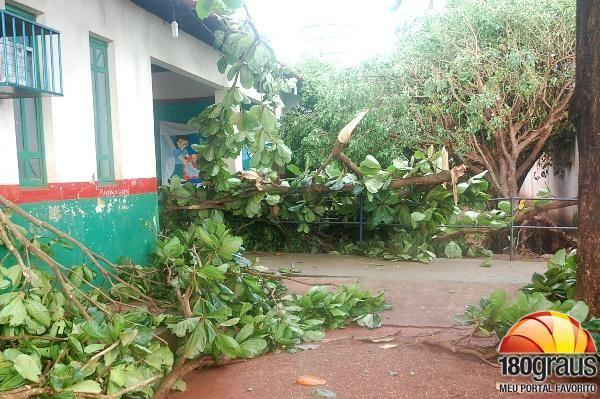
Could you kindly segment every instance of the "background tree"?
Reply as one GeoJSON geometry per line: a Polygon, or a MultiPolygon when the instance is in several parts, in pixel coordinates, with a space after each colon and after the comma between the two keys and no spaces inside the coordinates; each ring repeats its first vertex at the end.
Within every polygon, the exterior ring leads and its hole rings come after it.
{"type": "MultiPolygon", "coordinates": [[[[309,144],[314,137],[332,128],[322,120],[334,121],[343,114],[367,106],[373,110],[363,127],[357,131],[355,146],[359,148],[376,142],[384,154],[430,143],[445,144],[455,157],[469,166],[474,173],[489,170],[487,177],[497,195],[517,195],[521,183],[552,137],[568,127],[567,108],[573,92],[575,55],[574,48],[574,4],[570,1],[501,0],[497,1],[453,0],[442,13],[432,15],[400,32],[397,52],[388,59],[371,62],[356,70],[342,72],[328,79],[318,76],[314,86],[318,96],[309,90],[308,99],[299,110],[288,115],[284,123],[286,138],[297,136],[294,126],[303,126],[302,138],[289,139],[292,146],[309,144]],[[312,97],[319,97],[318,103],[311,104],[312,97]],[[312,130],[307,131],[303,121],[307,121],[312,130]]],[[[305,84],[310,90],[312,74],[309,70],[305,84]]],[[[304,155],[304,161],[310,161],[311,157],[304,155]]]]}
{"type": "Polygon", "coordinates": [[[579,245],[578,252],[579,264],[577,270],[577,297],[588,304],[593,315],[600,315],[600,204],[597,185],[600,178],[600,164],[597,159],[600,151],[600,2],[595,1],[577,0],[577,87],[571,115],[577,129],[580,161],[579,184],[579,245]]]}

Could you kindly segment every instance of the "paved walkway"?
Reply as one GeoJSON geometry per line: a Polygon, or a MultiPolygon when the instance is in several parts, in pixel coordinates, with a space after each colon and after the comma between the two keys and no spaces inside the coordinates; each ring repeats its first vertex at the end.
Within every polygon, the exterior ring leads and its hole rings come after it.
{"type": "MultiPolygon", "coordinates": [[[[357,339],[397,333],[399,328],[391,325],[445,326],[454,324],[453,316],[461,312],[465,304],[475,302],[495,289],[502,288],[514,293],[517,288],[528,282],[532,273],[544,271],[545,263],[495,260],[490,268],[479,267],[480,260],[471,259],[459,260],[440,259],[428,264],[405,262],[388,262],[375,259],[348,256],[292,254],[274,255],[263,254],[261,258],[263,264],[274,270],[294,264],[304,274],[329,277],[311,277],[303,280],[310,282],[324,282],[347,283],[358,280],[361,287],[372,290],[385,289],[387,301],[394,307],[383,314],[384,327],[374,330],[353,327],[329,332],[318,348],[293,354],[273,353],[242,363],[220,368],[195,372],[187,378],[188,390],[184,393],[172,394],[173,399],[193,398],[204,399],[279,399],[310,398],[314,388],[294,384],[298,376],[309,374],[323,378],[328,382],[323,388],[336,392],[338,399],[429,398],[500,398],[523,397],[523,395],[501,394],[496,390],[496,382],[509,382],[499,374],[499,370],[490,366],[473,356],[453,353],[441,348],[420,343],[420,336],[429,334],[435,330],[403,328],[393,341],[399,346],[389,349],[381,349],[380,344],[357,339]]],[[[454,339],[462,331],[450,331],[443,339],[454,339]]],[[[309,287],[294,284],[291,288],[295,291],[302,291],[309,287]]]]}

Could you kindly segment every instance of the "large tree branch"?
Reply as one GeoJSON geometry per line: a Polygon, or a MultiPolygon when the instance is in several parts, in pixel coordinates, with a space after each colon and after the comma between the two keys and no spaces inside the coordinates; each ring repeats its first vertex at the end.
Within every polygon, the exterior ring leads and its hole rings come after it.
{"type": "MultiPolygon", "coordinates": [[[[577,206],[577,203],[573,201],[554,201],[547,204],[535,207],[531,210],[527,212],[517,214],[514,218],[513,223],[517,224],[532,219],[541,214],[552,210],[559,209],[571,206],[577,206]]],[[[491,228],[475,227],[471,228],[464,228],[451,233],[446,234],[435,237],[434,240],[439,241],[443,241],[467,235],[480,234],[486,234],[493,230],[491,228]]]]}
{"type": "MultiPolygon", "coordinates": [[[[327,193],[334,192],[328,186],[317,184],[297,188],[293,188],[286,185],[276,184],[261,185],[260,189],[252,190],[237,196],[229,197],[206,201],[193,205],[170,208],[173,210],[192,210],[215,209],[222,209],[224,204],[231,202],[237,201],[241,198],[246,198],[265,193],[276,194],[284,194],[307,193],[327,193]]],[[[424,189],[448,182],[452,182],[455,179],[463,176],[466,171],[466,165],[461,165],[452,168],[451,170],[446,170],[430,175],[409,177],[400,179],[395,179],[391,181],[389,188],[394,189],[398,189],[411,186],[414,186],[420,189],[424,189]]],[[[355,186],[348,183],[335,192],[349,192],[354,190],[355,186]]]]}
{"type": "Polygon", "coordinates": [[[518,223],[532,218],[543,213],[553,210],[571,206],[577,206],[577,202],[573,201],[568,201],[560,200],[558,201],[552,201],[546,204],[538,206],[534,206],[534,208],[524,213],[518,213],[514,218],[514,223],[518,223]]]}

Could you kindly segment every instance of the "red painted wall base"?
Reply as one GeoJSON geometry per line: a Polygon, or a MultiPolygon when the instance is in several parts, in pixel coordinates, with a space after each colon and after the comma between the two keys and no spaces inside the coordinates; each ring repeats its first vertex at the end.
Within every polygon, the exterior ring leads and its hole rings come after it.
{"type": "Polygon", "coordinates": [[[156,192],[158,187],[156,178],[140,178],[138,179],[132,179],[118,180],[111,184],[100,184],[92,182],[56,183],[50,183],[46,186],[42,187],[24,187],[17,185],[0,185],[0,195],[1,195],[16,203],[31,203],[49,201],[57,201],[90,198],[122,196],[149,193],[156,192]]]}

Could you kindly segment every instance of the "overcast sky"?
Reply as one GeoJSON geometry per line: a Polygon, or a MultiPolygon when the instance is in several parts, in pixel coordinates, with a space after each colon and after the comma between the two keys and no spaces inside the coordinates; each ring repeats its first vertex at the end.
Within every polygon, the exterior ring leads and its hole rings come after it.
{"type": "MultiPolygon", "coordinates": [[[[317,56],[321,55],[344,66],[351,66],[371,57],[387,53],[393,50],[395,41],[395,28],[427,12],[431,0],[405,0],[397,11],[391,11],[394,0],[252,0],[247,0],[250,12],[262,35],[267,38],[275,50],[279,59],[285,63],[292,64],[300,61],[308,55],[317,56]]],[[[439,8],[445,0],[434,0],[434,7],[439,8]]]]}

